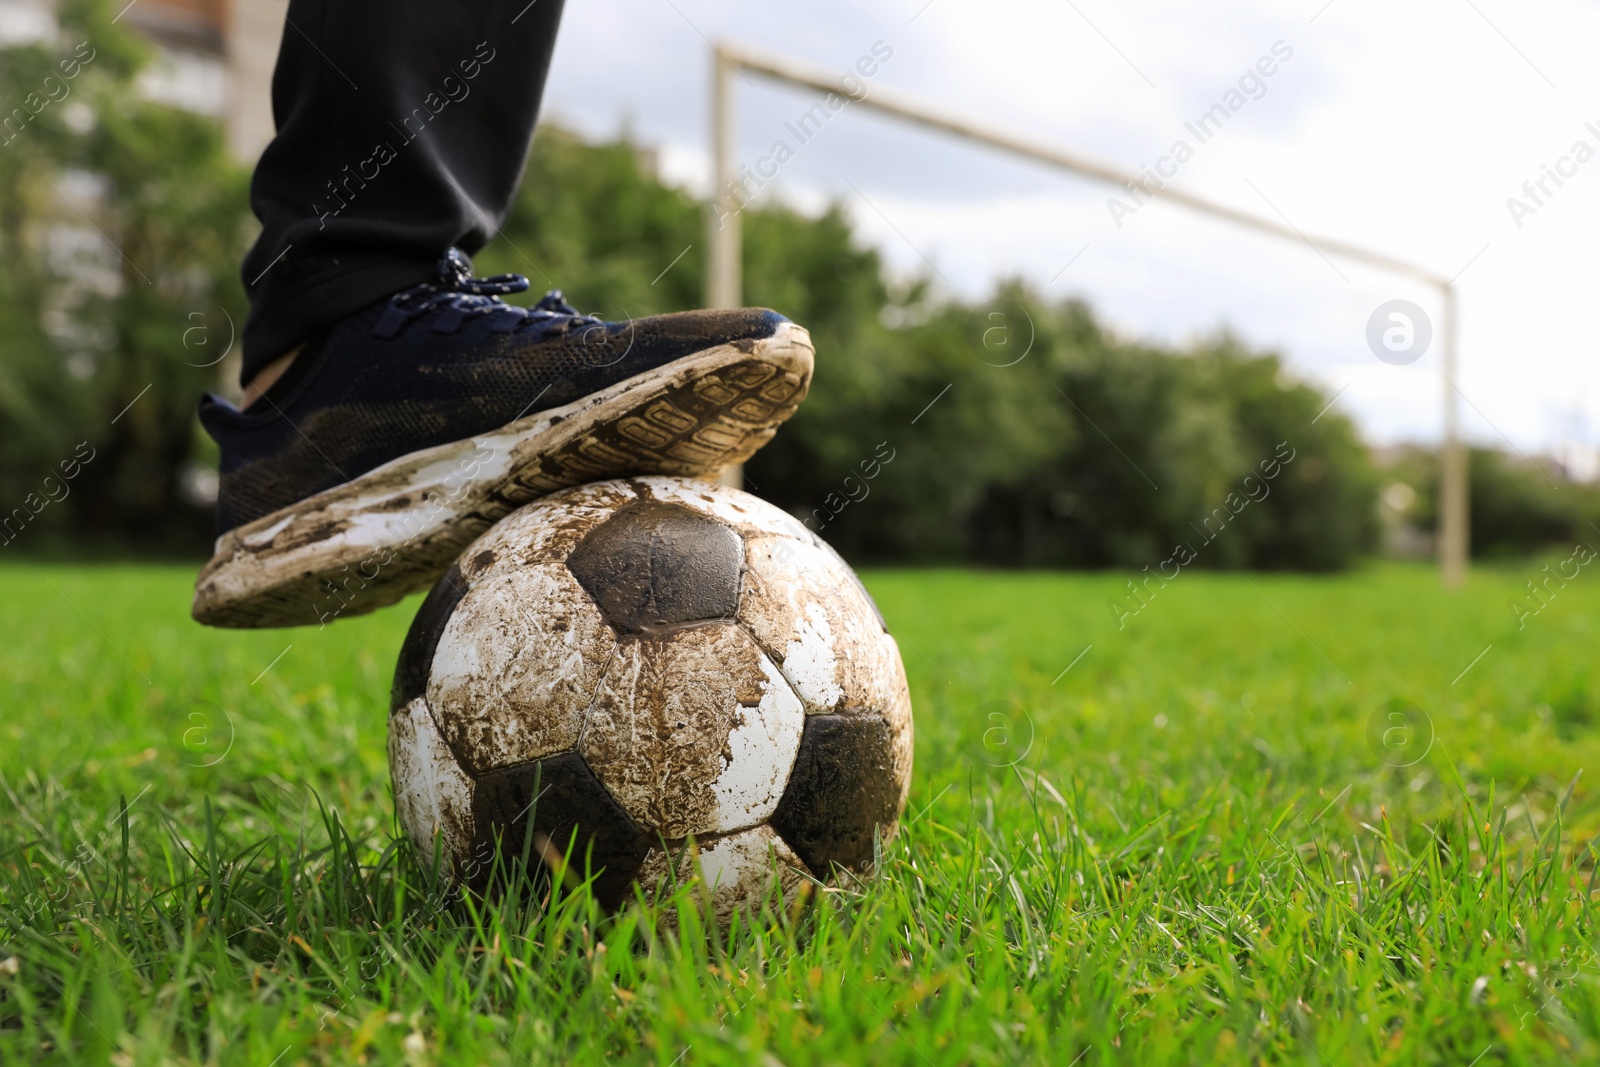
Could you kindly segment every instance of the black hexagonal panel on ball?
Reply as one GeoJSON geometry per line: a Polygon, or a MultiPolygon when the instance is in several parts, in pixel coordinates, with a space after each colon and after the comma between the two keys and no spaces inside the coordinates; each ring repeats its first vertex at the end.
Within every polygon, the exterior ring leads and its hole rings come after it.
{"type": "Polygon", "coordinates": [[[397,658],[396,669],[392,685],[390,713],[395,713],[410,701],[426,692],[434,654],[443,631],[455,609],[467,591],[467,583],[457,562],[452,564],[427,595],[412,622],[397,658]]]}
{"type": "Polygon", "coordinates": [[[899,798],[892,771],[892,744],[887,726],[877,714],[850,713],[808,716],[788,785],[770,823],[818,877],[826,878],[836,864],[858,871],[865,870],[873,861],[874,829],[892,825],[898,816],[899,798]]]}
{"type": "Polygon", "coordinates": [[[464,873],[468,883],[481,890],[487,885],[497,851],[504,866],[528,849],[530,866],[550,865],[570,853],[570,864],[581,878],[586,868],[595,873],[594,895],[605,908],[616,909],[628,896],[629,888],[650,847],[651,839],[617,804],[577,752],[568,752],[476,777],[472,805],[473,823],[476,829],[472,861],[464,873]]]}
{"type": "Polygon", "coordinates": [[[638,633],[733,616],[738,606],[744,547],[738,533],[723,523],[680,505],[645,499],[623,507],[584,537],[567,561],[570,570],[617,632],[638,633]]]}

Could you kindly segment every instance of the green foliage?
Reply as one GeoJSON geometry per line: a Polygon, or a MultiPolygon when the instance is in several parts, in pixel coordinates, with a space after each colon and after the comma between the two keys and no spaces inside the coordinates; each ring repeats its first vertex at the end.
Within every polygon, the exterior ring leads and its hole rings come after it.
{"type": "Polygon", "coordinates": [[[68,91],[41,109],[0,150],[0,326],[6,336],[6,357],[0,368],[0,504],[14,521],[9,534],[37,547],[51,533],[122,549],[191,552],[207,544],[208,516],[180,491],[195,448],[194,401],[201,390],[215,385],[218,370],[204,366],[222,352],[244,308],[236,266],[249,237],[245,172],[230,160],[215,122],[145,100],[132,83],[148,56],[138,39],[112,22],[114,12],[101,0],[71,0],[60,7],[61,42],[0,51],[0,100],[21,104],[53,75],[68,91]],[[85,57],[76,76],[63,80],[60,62],[75,55],[85,57]],[[62,463],[93,453],[65,483],[62,463]]]}
{"type": "MultiPolygon", "coordinates": [[[[1552,464],[1491,449],[1474,448],[1469,451],[1469,507],[1472,556],[1483,559],[1508,559],[1581,542],[1600,548],[1600,486],[1573,481],[1552,464]]],[[[1417,497],[1401,518],[1422,529],[1433,530],[1438,514],[1438,458],[1433,450],[1410,448],[1401,451],[1383,473],[1386,480],[1411,486],[1417,497]]]]}
{"type": "Polygon", "coordinates": [[[1596,766],[1600,585],[1579,577],[1522,629],[1503,605],[1535,571],[1479,568],[1465,591],[1443,592],[1431,567],[1379,567],[1336,578],[1185,573],[1122,629],[1105,607],[1125,576],[871,571],[864,576],[904,649],[916,717],[916,767],[907,817],[876,878],[814,895],[811,911],[788,920],[771,911],[721,937],[703,932],[686,892],[668,899],[678,934],[649,907],[607,919],[583,891],[489,906],[450,901],[396,830],[383,746],[391,666],[417,600],[317,632],[221,632],[190,622],[187,568],[8,567],[0,571],[0,675],[7,683],[0,733],[0,1062],[236,1064],[345,1063],[952,1064],[1436,1064],[1592,1062],[1600,1055],[1600,984],[1594,904],[1599,795],[1579,768],[1596,766]],[[1397,696],[1424,708],[1429,736],[1399,750],[1372,744],[1371,717],[1397,696]]]}
{"type": "Polygon", "coordinates": [[[636,147],[624,142],[590,146],[566,131],[546,126],[539,131],[517,200],[498,238],[476,260],[481,272],[518,272],[532,279],[535,299],[542,287],[560,288],[581,307],[613,318],[634,317],[697,306],[700,300],[700,207],[687,193],[654,180],[641,165],[636,147]],[[665,269],[689,245],[695,245],[671,271],[665,269]]]}
{"type": "Polygon", "coordinates": [[[1600,495],[1594,487],[1577,484],[1544,469],[1532,469],[1525,459],[1484,449],[1474,449],[1471,456],[1469,504],[1474,555],[1490,557],[1521,556],[1555,545],[1581,540],[1600,546],[1600,538],[1588,523],[1600,509],[1600,495]]]}
{"type": "Polygon", "coordinates": [[[882,396],[844,388],[830,376],[842,359],[821,353],[814,397],[779,438],[750,465],[759,491],[797,512],[849,555],[868,558],[973,558],[998,564],[1037,566],[1154,566],[1181,543],[1193,546],[1199,566],[1331,569],[1347,566],[1373,543],[1375,490],[1364,451],[1347,419],[1316,416],[1326,402],[1313,388],[1288,382],[1276,357],[1251,355],[1227,337],[1185,356],[1115,341],[1080,303],[1049,305],[1016,284],[982,307],[951,306],[882,340],[874,358],[894,372],[880,377],[882,396]],[[895,465],[869,484],[851,461],[871,456],[878,440],[896,449],[895,465]],[[1295,457],[1279,476],[1263,480],[1262,469],[1275,455],[1295,457]],[[1208,542],[1205,520],[1224,515],[1226,531],[1208,542]],[[847,502],[858,483],[866,493],[861,503],[847,502]]]}

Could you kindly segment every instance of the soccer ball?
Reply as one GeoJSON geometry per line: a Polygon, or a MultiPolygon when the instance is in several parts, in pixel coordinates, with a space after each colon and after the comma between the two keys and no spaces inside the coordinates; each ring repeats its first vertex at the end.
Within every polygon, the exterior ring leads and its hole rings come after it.
{"type": "Polygon", "coordinates": [[[912,758],[911,705],[899,651],[869,595],[842,559],[793,517],[746,493],[707,482],[653,477],[586,484],[545,497],[510,514],[466,549],[426,598],[401,649],[392,692],[389,753],[398,816],[425,857],[437,847],[455,880],[482,890],[496,859],[529,849],[555,871],[592,872],[594,894],[609,909],[665,881],[697,874],[722,920],[780,884],[788,898],[806,877],[870,869],[876,840],[888,840],[907,799],[912,758]]]}

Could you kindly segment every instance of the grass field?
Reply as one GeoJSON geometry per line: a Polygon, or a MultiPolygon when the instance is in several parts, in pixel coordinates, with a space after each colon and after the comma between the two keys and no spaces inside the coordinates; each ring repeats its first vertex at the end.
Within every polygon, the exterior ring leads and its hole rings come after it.
{"type": "Polygon", "coordinates": [[[1387,566],[1333,579],[1185,573],[1120,626],[1107,601],[1125,590],[1120,576],[875,572],[866,577],[901,642],[916,705],[917,767],[908,815],[875,881],[819,895],[805,914],[708,936],[685,903],[680,934],[660,932],[640,908],[606,920],[582,894],[491,909],[444,900],[396,836],[383,745],[391,665],[415,603],[320,630],[214,633],[187,621],[190,572],[175,568],[10,566],[0,579],[0,1057],[97,1063],[743,1063],[1533,1063],[1600,1056],[1600,994],[1591,899],[1600,761],[1600,580],[1583,572],[1520,625],[1506,602],[1540,571],[1531,563],[1477,574],[1465,594],[1444,595],[1430,570],[1387,566]]]}

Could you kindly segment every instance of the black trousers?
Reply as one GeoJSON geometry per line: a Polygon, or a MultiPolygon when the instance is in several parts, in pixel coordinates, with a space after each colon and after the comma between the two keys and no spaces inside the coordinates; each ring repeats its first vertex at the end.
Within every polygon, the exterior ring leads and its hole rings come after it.
{"type": "Polygon", "coordinates": [[[564,0],[477,0],[468,4],[429,0],[291,0],[271,90],[277,132],[256,166],[250,202],[264,229],[244,261],[242,274],[251,305],[242,340],[244,382],[271,360],[348,315],[402,288],[432,278],[435,261],[452,245],[473,254],[499,232],[525,166],[564,0]]]}

